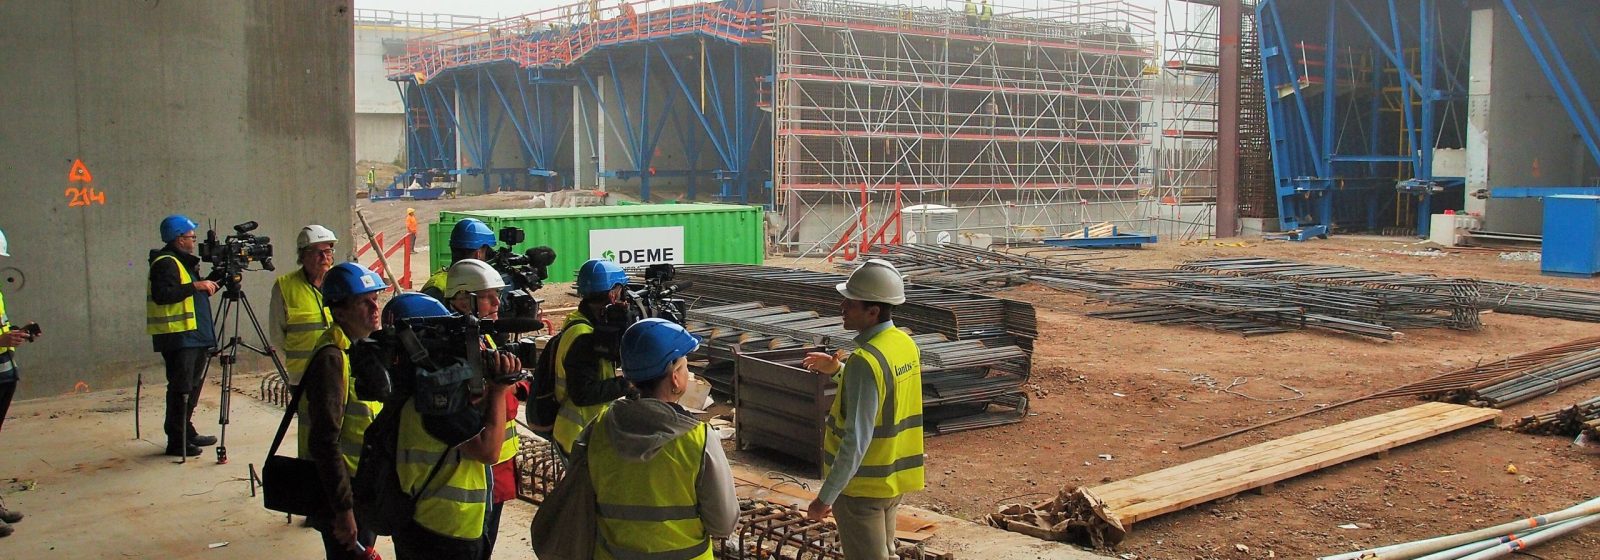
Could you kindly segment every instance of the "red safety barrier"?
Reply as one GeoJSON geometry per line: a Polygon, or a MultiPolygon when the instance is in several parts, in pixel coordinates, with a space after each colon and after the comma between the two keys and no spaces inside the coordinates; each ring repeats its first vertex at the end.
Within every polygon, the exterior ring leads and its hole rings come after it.
{"type": "MultiPolygon", "coordinates": [[[[412,246],[413,234],[407,233],[396,242],[385,249],[383,240],[385,235],[381,231],[375,235],[373,240],[357,249],[355,257],[358,263],[362,256],[376,248],[377,252],[382,254],[383,259],[376,259],[367,268],[381,275],[385,274],[384,263],[397,251],[412,246]]],[[[402,273],[395,280],[398,286],[391,287],[397,291],[402,289],[407,290],[412,289],[411,270],[411,250],[406,250],[403,257],[402,273]]]]}

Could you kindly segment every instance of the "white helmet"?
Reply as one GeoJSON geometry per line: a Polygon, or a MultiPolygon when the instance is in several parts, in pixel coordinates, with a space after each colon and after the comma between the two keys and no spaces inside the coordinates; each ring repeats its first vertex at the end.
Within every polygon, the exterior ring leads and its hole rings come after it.
{"type": "Polygon", "coordinates": [[[325,227],[313,224],[303,227],[300,231],[297,237],[297,250],[302,250],[316,243],[335,243],[339,240],[332,231],[325,227]]]}
{"type": "Polygon", "coordinates": [[[451,297],[464,291],[469,292],[502,288],[506,285],[501,275],[485,262],[477,259],[463,259],[450,266],[447,273],[447,279],[445,293],[451,297]]]}
{"type": "Polygon", "coordinates": [[[906,301],[903,278],[891,262],[879,259],[869,259],[849,276],[847,281],[836,286],[837,291],[848,299],[870,302],[876,302],[899,305],[906,301]]]}
{"type": "Polygon", "coordinates": [[[3,231],[0,231],[0,256],[10,257],[8,250],[8,243],[3,231]]]}

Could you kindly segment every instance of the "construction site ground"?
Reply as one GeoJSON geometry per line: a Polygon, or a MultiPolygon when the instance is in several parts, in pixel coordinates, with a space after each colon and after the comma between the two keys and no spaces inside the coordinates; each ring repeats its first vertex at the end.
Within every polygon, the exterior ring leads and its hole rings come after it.
{"type": "MultiPolygon", "coordinates": [[[[979,520],[1005,503],[1046,499],[1064,488],[1114,481],[1273,439],[1416,404],[1407,398],[1364,402],[1181,451],[1179,444],[1436,375],[1449,370],[1600,333],[1596,324],[1485,312],[1482,331],[1412,330],[1393,343],[1310,331],[1247,338],[1190,326],[1145,325],[1087,317],[1086,312],[1107,307],[1042,287],[1024,285],[997,294],[1036,304],[1040,324],[1030,388],[1030,417],[1021,424],[934,437],[928,440],[928,490],[908,497],[907,503],[962,519],[979,520]],[[1219,391],[1241,377],[1250,380],[1228,392],[1219,391]]],[[[1477,427],[1419,442],[1375,459],[1363,459],[1282,482],[1274,492],[1220,500],[1137,524],[1113,554],[1155,559],[1307,557],[1463,531],[1563,508],[1600,494],[1600,459],[1564,439],[1477,427]]],[[[1435,253],[1411,237],[1337,236],[1300,243],[1247,238],[1184,244],[1166,241],[1138,250],[1106,250],[1095,266],[1122,268],[1165,268],[1200,258],[1257,256],[1385,270],[1600,289],[1600,281],[1541,276],[1536,262],[1506,259],[1496,252],[1435,253]]],[[[1507,409],[1501,423],[1600,395],[1600,381],[1592,381],[1507,409]]],[[[1591,531],[1535,549],[1542,558],[1591,558],[1600,543],[1600,532],[1591,531]]],[[[431,220],[439,209],[525,206],[528,194],[506,193],[438,202],[418,211],[431,220]]],[[[732,453],[735,460],[787,471],[816,489],[816,470],[758,450],[732,453]]],[[[825,270],[836,268],[825,260],[773,257],[767,264],[825,270]]],[[[401,223],[404,210],[380,202],[370,210],[377,224],[401,223]]],[[[572,305],[569,286],[552,286],[540,292],[548,307],[572,305]]]]}
{"type": "MultiPolygon", "coordinates": [[[[1083,297],[1023,286],[999,294],[1037,304],[1040,331],[1030,389],[1032,415],[1020,424],[929,438],[927,490],[907,497],[909,505],[973,522],[1002,504],[1046,499],[1064,488],[1117,480],[1273,439],[1414,404],[1403,399],[1359,403],[1184,451],[1177,444],[1417,380],[1451,369],[1600,333],[1596,324],[1488,313],[1482,331],[1414,330],[1392,343],[1306,331],[1250,338],[1192,327],[1144,325],[1090,318],[1083,297]],[[1237,377],[1251,380],[1222,393],[1237,377]]],[[[231,463],[218,466],[211,451],[183,466],[161,455],[159,367],[146,371],[143,439],[133,439],[133,390],[113,389],[18,402],[11,408],[0,454],[0,495],[29,516],[0,545],[0,558],[56,558],[111,551],[128,558],[203,558],[313,557],[321,548],[315,533],[264,509],[249,493],[247,464],[259,465],[282,410],[256,399],[259,375],[239,375],[228,434],[231,463]]],[[[1126,558],[1301,558],[1467,530],[1565,507],[1600,493],[1600,458],[1570,445],[1568,440],[1474,427],[1292,479],[1266,494],[1244,494],[1141,522],[1110,555],[1126,558]]],[[[1480,277],[1596,289],[1597,281],[1540,277],[1535,262],[1503,260],[1495,252],[1418,256],[1421,247],[1408,238],[1344,236],[1302,243],[1244,241],[1243,247],[1165,242],[1139,250],[1107,251],[1099,266],[1126,268],[1166,267],[1201,257],[1260,256],[1397,271],[1480,277]]],[[[932,542],[962,558],[1087,558],[1087,554],[1018,535],[951,521],[932,542]]],[[[504,194],[412,203],[425,227],[443,209],[526,207],[529,194],[504,194]]],[[[758,450],[731,452],[735,461],[772,476],[792,475],[814,492],[816,470],[758,450]]],[[[507,511],[498,558],[530,558],[526,528],[534,508],[519,502],[507,511]]],[[[1502,422],[1600,395],[1600,382],[1590,382],[1508,409],[1502,422]]],[[[1541,558],[1589,559],[1600,546],[1600,533],[1589,531],[1534,549],[1541,558]]],[[[408,203],[359,201],[374,230],[400,235],[408,203]]],[[[219,403],[214,384],[196,416],[203,432],[214,432],[219,403]]],[[[542,289],[547,309],[573,305],[570,284],[542,289]]],[[[774,257],[767,264],[832,270],[826,260],[774,257]]],[[[414,283],[426,278],[426,262],[412,262],[414,283]]]]}

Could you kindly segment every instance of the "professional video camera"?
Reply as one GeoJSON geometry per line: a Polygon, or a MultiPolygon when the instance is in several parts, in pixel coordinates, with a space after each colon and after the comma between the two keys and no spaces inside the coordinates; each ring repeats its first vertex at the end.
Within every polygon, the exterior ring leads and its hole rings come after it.
{"type": "Polygon", "coordinates": [[[676,274],[673,265],[667,262],[648,266],[644,273],[644,284],[629,284],[625,298],[637,319],[652,318],[660,318],[669,320],[680,325],[686,324],[688,303],[683,299],[674,296],[690,286],[691,282],[671,283],[676,274]]]}
{"type": "Polygon", "coordinates": [[[543,286],[543,282],[548,276],[548,267],[554,263],[557,253],[545,246],[535,247],[518,254],[511,247],[522,243],[526,237],[522,229],[514,227],[505,227],[500,230],[498,236],[502,246],[496,249],[485,261],[508,280],[508,286],[503,292],[502,316],[509,318],[536,318],[539,312],[540,301],[532,294],[543,286]]]}
{"type": "Polygon", "coordinates": [[[215,228],[211,229],[207,232],[205,240],[199,244],[198,251],[200,258],[227,276],[228,280],[236,283],[240,272],[250,270],[250,263],[259,262],[262,270],[270,271],[275,270],[272,260],[273,250],[269,237],[256,235],[249,233],[259,227],[256,221],[248,221],[234,226],[235,233],[219,240],[215,228]]]}
{"type": "Polygon", "coordinates": [[[491,320],[483,320],[471,315],[405,319],[392,327],[377,332],[351,348],[352,371],[356,393],[362,400],[388,400],[394,393],[418,395],[419,408],[442,413],[463,405],[468,394],[481,392],[488,380],[510,385],[527,378],[526,370],[537,362],[538,348],[530,341],[499,345],[496,350],[486,351],[482,346],[485,335],[536,331],[541,326],[537,320],[525,317],[491,320]],[[516,355],[523,364],[524,370],[508,374],[494,372],[488,362],[500,354],[516,355]],[[416,375],[390,376],[396,367],[417,371],[416,375]]]}

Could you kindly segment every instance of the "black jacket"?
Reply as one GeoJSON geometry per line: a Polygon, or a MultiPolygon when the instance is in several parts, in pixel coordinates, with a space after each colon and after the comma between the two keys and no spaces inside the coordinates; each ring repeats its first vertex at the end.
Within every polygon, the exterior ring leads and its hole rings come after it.
{"type": "Polygon", "coordinates": [[[203,278],[199,275],[200,258],[178,251],[170,243],[161,249],[149,251],[150,268],[148,278],[151,299],[162,306],[177,303],[193,296],[197,328],[191,331],[152,335],[153,348],[157,353],[184,348],[211,348],[216,346],[212,311],[208,295],[195,289],[191,282],[203,279],[215,281],[221,278],[216,276],[203,278]],[[183,283],[180,278],[178,269],[165,259],[158,264],[155,259],[164,255],[173,255],[189,272],[191,283],[183,283]]]}

